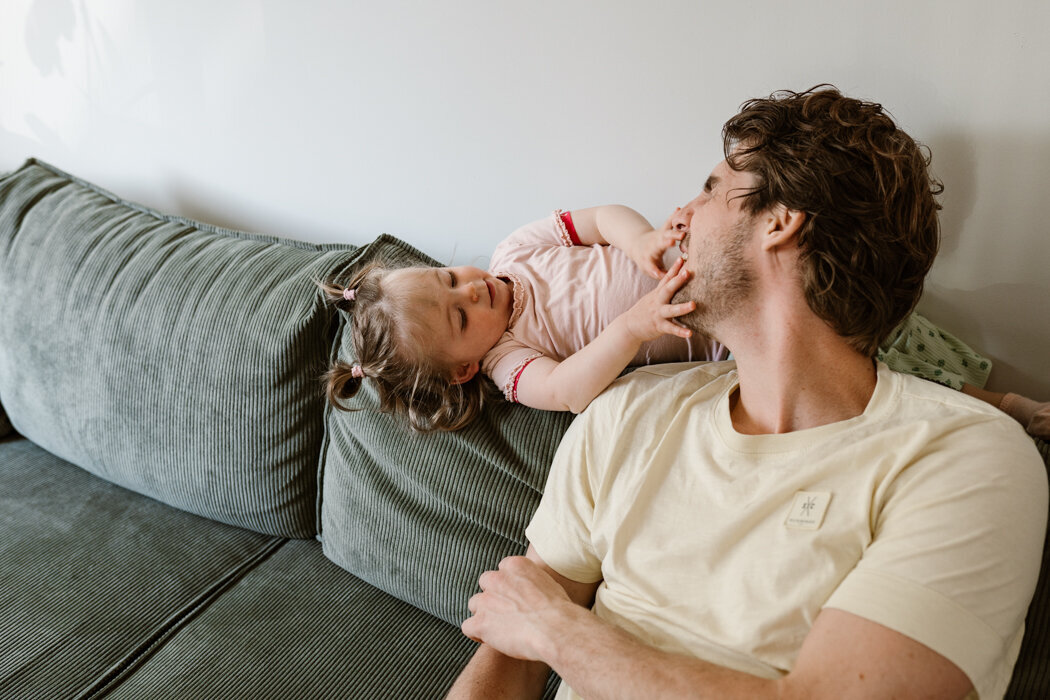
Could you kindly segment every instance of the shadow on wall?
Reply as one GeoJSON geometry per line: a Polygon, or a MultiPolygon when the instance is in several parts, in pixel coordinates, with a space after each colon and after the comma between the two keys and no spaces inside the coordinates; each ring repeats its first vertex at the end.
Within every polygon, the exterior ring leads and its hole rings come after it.
{"type": "Polygon", "coordinates": [[[941,181],[946,190],[942,198],[943,209],[940,213],[942,237],[939,257],[950,255],[957,249],[961,233],[973,212],[976,198],[976,148],[972,138],[961,133],[946,133],[938,136],[926,144],[932,151],[931,169],[935,177],[941,181]]]}
{"type": "Polygon", "coordinates": [[[237,193],[235,181],[230,183],[230,189],[217,194],[180,176],[168,176],[164,194],[169,202],[155,207],[197,221],[228,229],[311,242],[330,241],[364,246],[385,231],[363,231],[358,227],[341,228],[337,223],[319,221],[302,212],[289,211],[276,206],[269,208],[261,207],[259,203],[237,193]]]}
{"type": "Polygon", "coordinates": [[[941,250],[919,307],[924,314],[993,360],[995,364],[989,383],[991,389],[1020,391],[1042,400],[1050,400],[1050,224],[1045,216],[1050,189],[1050,131],[1022,133],[1000,132],[945,132],[927,141],[933,152],[933,173],[944,182],[941,250]]]}
{"type": "Polygon", "coordinates": [[[1016,391],[1040,400],[1050,400],[1050,283],[1037,284],[997,284],[966,290],[948,288],[929,283],[919,310],[943,328],[955,334],[994,362],[988,388],[1001,391],[1016,391]]]}
{"type": "Polygon", "coordinates": [[[30,9],[26,24],[26,46],[29,57],[42,76],[48,76],[54,73],[62,74],[63,70],[60,44],[62,39],[69,41],[73,39],[76,22],[76,17],[71,0],[37,0],[30,9]]]}
{"type": "Polygon", "coordinates": [[[1028,134],[989,132],[964,134],[956,132],[942,133],[928,142],[933,151],[933,172],[945,185],[941,212],[942,244],[937,264],[946,268],[968,266],[974,274],[983,272],[991,277],[979,278],[974,282],[1044,280],[1050,270],[1050,228],[1045,215],[1050,183],[1050,135],[1049,131],[1028,134]]]}

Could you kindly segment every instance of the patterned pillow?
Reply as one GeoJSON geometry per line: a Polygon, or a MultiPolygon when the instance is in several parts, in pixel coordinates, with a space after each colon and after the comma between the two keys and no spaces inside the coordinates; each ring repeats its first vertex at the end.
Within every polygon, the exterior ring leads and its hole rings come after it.
{"type": "Polygon", "coordinates": [[[24,436],[47,450],[103,478],[176,507],[226,523],[281,536],[310,537],[316,534],[316,467],[323,437],[323,400],[316,381],[329,356],[331,316],[312,282],[354,261],[353,246],[316,245],[231,231],[159,213],[127,202],[45,164],[33,160],[0,181],[0,390],[6,412],[24,436]]]}

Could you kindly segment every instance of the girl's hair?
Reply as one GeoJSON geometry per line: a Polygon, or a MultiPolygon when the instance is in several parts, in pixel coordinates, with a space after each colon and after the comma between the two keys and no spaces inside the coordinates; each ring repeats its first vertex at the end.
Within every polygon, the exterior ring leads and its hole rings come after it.
{"type": "Polygon", "coordinates": [[[426,307],[416,303],[404,289],[385,289],[382,282],[391,269],[380,262],[373,262],[358,271],[345,287],[331,280],[317,283],[328,302],[349,315],[356,366],[336,360],[322,378],[329,402],[338,410],[353,410],[343,403],[357,394],[365,381],[373,382],[379,397],[381,411],[403,416],[412,428],[419,432],[452,431],[465,427],[479,414],[486,403],[494,394],[490,383],[479,372],[469,381],[453,385],[448,369],[431,354],[434,350],[423,334],[422,316],[426,307]]]}

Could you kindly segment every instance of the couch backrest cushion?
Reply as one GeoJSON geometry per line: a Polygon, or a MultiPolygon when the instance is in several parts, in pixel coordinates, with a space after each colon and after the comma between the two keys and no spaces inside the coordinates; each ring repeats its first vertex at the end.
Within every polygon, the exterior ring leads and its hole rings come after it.
{"type": "MultiPolygon", "coordinates": [[[[1006,693],[1006,698],[1050,698],[1050,526],[1048,526],[1047,538],[1044,542],[1041,569],[1036,589],[1026,617],[1023,643],[1015,665],[1010,685],[1006,693]]],[[[1036,444],[1050,475],[1050,443],[1036,439],[1036,444]]]]}
{"type": "MultiPolygon", "coordinates": [[[[508,555],[525,553],[524,529],[538,504],[553,455],[573,414],[538,411],[498,399],[475,423],[460,432],[422,435],[411,431],[401,420],[378,412],[377,394],[366,379],[363,389],[349,402],[357,411],[327,410],[327,442],[322,465],[321,538],[326,556],[361,579],[456,626],[468,616],[467,601],[477,590],[477,577],[508,555]]],[[[380,258],[394,265],[436,265],[435,261],[394,238],[385,235],[366,248],[359,262],[380,258]]],[[[343,361],[355,360],[346,319],[336,352],[343,361]]]]}
{"type": "Polygon", "coordinates": [[[43,448],[103,478],[182,509],[226,523],[276,535],[307,538],[316,534],[317,461],[323,437],[323,400],[318,379],[329,357],[333,317],[312,282],[349,263],[356,256],[353,246],[316,245],[231,231],[161,214],[127,202],[40,162],[30,161],[0,182],[0,396],[14,428],[43,448]]]}

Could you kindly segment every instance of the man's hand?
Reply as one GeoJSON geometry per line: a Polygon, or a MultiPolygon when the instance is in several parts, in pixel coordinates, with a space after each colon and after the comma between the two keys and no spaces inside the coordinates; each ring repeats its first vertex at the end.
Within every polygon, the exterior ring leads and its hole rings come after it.
{"type": "Polygon", "coordinates": [[[694,301],[677,304],[670,304],[671,299],[688,280],[691,274],[684,266],[683,259],[679,257],[665,275],[656,288],[641,298],[638,302],[621,316],[629,333],[640,343],[648,342],[666,334],[689,338],[693,332],[671,319],[692,312],[697,307],[694,301]]]}
{"type": "Polygon", "coordinates": [[[472,616],[463,623],[461,629],[465,635],[476,641],[485,643],[506,655],[523,660],[540,661],[545,659],[546,642],[560,625],[585,609],[577,605],[572,601],[564,588],[534,562],[526,557],[509,557],[500,562],[498,570],[485,573],[478,579],[482,592],[473,596],[467,604],[472,616]]]}
{"type": "Polygon", "coordinates": [[[449,693],[449,700],[493,700],[497,698],[540,698],[549,673],[548,663],[524,660],[503,653],[488,642],[532,656],[532,647],[545,645],[531,643],[521,644],[513,630],[506,630],[503,626],[526,627],[536,631],[543,626],[541,622],[519,622],[529,616],[528,610],[539,604],[545,613],[555,610],[596,619],[588,612],[600,582],[582,583],[565,578],[547,565],[531,545],[525,557],[514,557],[504,561],[493,576],[483,575],[481,580],[483,592],[467,603],[474,616],[462,624],[463,633],[482,644],[449,693]],[[521,601],[521,592],[525,592],[528,602],[521,601]],[[563,607],[567,597],[571,607],[563,607]],[[560,589],[560,593],[551,587],[552,583],[560,589]]]}

